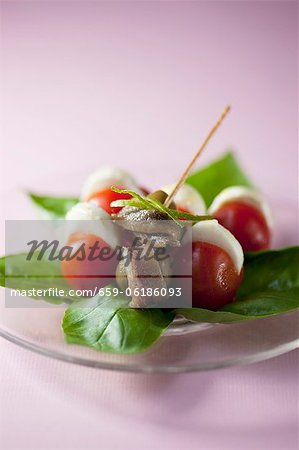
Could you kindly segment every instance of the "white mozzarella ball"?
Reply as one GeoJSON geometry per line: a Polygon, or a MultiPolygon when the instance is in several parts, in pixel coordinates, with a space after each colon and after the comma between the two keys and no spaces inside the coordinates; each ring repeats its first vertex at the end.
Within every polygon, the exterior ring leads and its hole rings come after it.
{"type": "Polygon", "coordinates": [[[110,247],[114,248],[120,245],[119,233],[109,214],[105,211],[94,204],[89,202],[80,202],[73,206],[66,215],[66,221],[68,221],[67,228],[67,232],[68,236],[74,233],[79,232],[96,235],[105,241],[110,247]]]}
{"type": "Polygon", "coordinates": [[[193,242],[205,242],[211,244],[221,248],[228,253],[232,260],[238,273],[240,273],[243,266],[244,260],[244,256],[242,248],[238,241],[228,230],[218,223],[215,219],[198,222],[192,227],[192,238],[193,242]]]}
{"type": "Polygon", "coordinates": [[[264,217],[269,228],[272,229],[273,227],[273,216],[270,208],[268,204],[263,197],[259,192],[252,188],[241,186],[233,186],[224,189],[216,196],[211,205],[209,209],[209,214],[212,215],[218,211],[224,204],[233,201],[241,201],[257,208],[261,212],[264,217]]]}
{"type": "Polygon", "coordinates": [[[136,192],[141,193],[141,192],[135,180],[129,173],[122,169],[114,167],[107,166],[102,168],[91,174],[89,176],[85,182],[81,194],[81,200],[85,201],[89,199],[93,194],[101,190],[107,189],[113,186],[117,187],[121,189],[127,189],[132,190],[136,192]]]}
{"type": "MultiPolygon", "coordinates": [[[[204,201],[202,197],[198,191],[193,187],[185,183],[179,190],[174,197],[174,201],[177,207],[184,209],[194,215],[206,215],[206,206],[204,201]]],[[[168,194],[170,194],[173,189],[175,185],[169,185],[162,188],[162,190],[168,194]]]]}

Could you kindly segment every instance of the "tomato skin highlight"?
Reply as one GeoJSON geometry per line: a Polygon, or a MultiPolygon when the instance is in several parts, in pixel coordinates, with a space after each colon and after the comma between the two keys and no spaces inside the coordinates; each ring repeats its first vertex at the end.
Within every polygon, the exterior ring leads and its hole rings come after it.
{"type": "Polygon", "coordinates": [[[117,256],[109,257],[111,251],[111,256],[112,256],[113,249],[103,240],[99,237],[95,235],[83,233],[73,233],[67,243],[67,245],[73,247],[72,254],[73,256],[83,243],[85,250],[85,258],[80,260],[82,253],[78,254],[78,259],[75,257],[71,259],[61,261],[61,267],[62,273],[70,286],[75,289],[86,290],[105,287],[104,286],[113,282],[113,276],[114,276],[117,264],[117,256]],[[110,249],[109,253],[99,259],[100,251],[104,248],[110,249]],[[98,249],[92,254],[91,249],[95,245],[98,249]],[[89,256],[96,259],[88,260],[89,256]]]}
{"type": "Polygon", "coordinates": [[[254,206],[244,202],[233,200],[235,201],[228,202],[222,205],[212,216],[217,219],[219,223],[229,230],[236,238],[240,243],[244,251],[256,251],[268,249],[270,247],[271,233],[263,214],[254,206]]]}
{"type": "Polygon", "coordinates": [[[123,207],[112,207],[110,206],[111,202],[118,200],[126,199],[130,199],[132,195],[128,194],[124,194],[115,192],[110,188],[106,188],[108,189],[101,190],[94,193],[89,197],[87,201],[94,203],[95,205],[104,210],[109,214],[115,214],[119,212],[122,208],[123,207]]]}
{"type": "Polygon", "coordinates": [[[192,242],[192,306],[202,308],[213,310],[218,310],[226,304],[231,302],[235,299],[236,292],[243,278],[243,270],[238,273],[231,258],[225,250],[212,244],[204,242],[192,242]]]}

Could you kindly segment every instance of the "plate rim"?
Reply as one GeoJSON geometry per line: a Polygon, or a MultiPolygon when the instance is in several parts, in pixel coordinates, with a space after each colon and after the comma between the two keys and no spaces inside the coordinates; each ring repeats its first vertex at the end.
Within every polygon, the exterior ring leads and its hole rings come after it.
{"type": "Polygon", "coordinates": [[[18,337],[0,328],[0,337],[22,348],[33,352],[34,353],[60,361],[91,368],[129,373],[150,374],[168,374],[191,373],[209,371],[238,366],[242,366],[264,361],[286,353],[299,348],[299,338],[287,343],[281,344],[270,350],[263,351],[250,355],[242,357],[228,359],[223,361],[207,363],[179,365],[171,364],[162,364],[158,365],[144,364],[125,364],[101,362],[80,357],[68,355],[64,353],[49,349],[47,349],[18,337]]]}

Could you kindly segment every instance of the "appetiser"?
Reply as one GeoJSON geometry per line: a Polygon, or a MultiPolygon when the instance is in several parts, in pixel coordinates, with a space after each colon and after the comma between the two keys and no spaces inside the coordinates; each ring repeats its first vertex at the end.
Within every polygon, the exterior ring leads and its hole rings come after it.
{"type": "MultiPolygon", "coordinates": [[[[63,219],[67,229],[66,244],[71,256],[50,267],[48,262],[36,257],[30,264],[38,267],[37,273],[50,274],[44,279],[39,278],[36,283],[44,288],[63,287],[66,297],[56,297],[56,301],[69,304],[63,316],[62,327],[67,343],[84,345],[97,350],[118,353],[135,353],[145,350],[155,343],[178,316],[194,322],[230,323],[263,318],[292,311],[299,307],[299,247],[270,250],[273,231],[273,217],[268,203],[260,192],[252,186],[230,152],[211,165],[190,175],[195,163],[229,111],[229,106],[220,117],[176,183],[164,185],[165,180],[161,180],[160,189],[149,193],[128,171],[115,167],[100,168],[88,177],[78,198],[30,196],[34,203],[50,214],[51,218],[63,219]],[[188,296],[181,288],[178,279],[192,284],[188,296]],[[75,297],[70,295],[70,288],[76,293],[75,297]],[[86,297],[78,293],[87,292],[86,297]]],[[[11,289],[18,289],[22,281],[21,273],[27,283],[35,278],[28,277],[25,253],[0,258],[0,284],[11,289]]]]}
{"type": "Polygon", "coordinates": [[[195,307],[206,308],[212,310],[218,310],[226,304],[231,302],[235,299],[237,290],[242,281],[244,256],[240,244],[232,234],[215,220],[209,220],[196,223],[193,227],[192,238],[192,305],[195,307]]]}
{"type": "MultiPolygon", "coordinates": [[[[123,207],[119,206],[120,211],[110,216],[91,201],[75,205],[66,215],[66,220],[75,220],[76,230],[71,235],[67,245],[72,245],[74,254],[83,242],[86,247],[92,249],[97,241],[100,247],[107,247],[112,252],[118,245],[123,250],[130,251],[133,257],[130,264],[126,268],[122,259],[117,263],[117,258],[112,258],[106,261],[73,259],[62,261],[62,272],[71,286],[83,289],[91,289],[103,287],[107,282],[107,275],[115,273],[117,285],[121,288],[128,286],[133,294],[130,307],[146,307],[158,302],[161,306],[167,299],[167,295],[162,298],[149,296],[134,295],[137,287],[140,292],[143,288],[155,290],[164,289],[171,281],[172,268],[169,261],[164,259],[161,264],[154,257],[144,261],[134,258],[134,250],[129,242],[120,244],[120,234],[116,226],[112,228],[110,223],[112,220],[123,229],[130,232],[139,237],[149,235],[155,244],[152,250],[154,256],[155,247],[181,247],[182,232],[179,226],[174,222],[167,223],[167,229],[164,221],[169,218],[166,213],[154,209],[149,210],[128,205],[123,207]],[[80,220],[98,220],[101,226],[97,228],[97,236],[91,229],[89,234],[80,227],[80,220]]],[[[212,220],[205,216],[189,216],[193,219],[203,219],[194,224],[192,231],[192,261],[182,258],[176,263],[176,273],[185,273],[178,266],[191,264],[193,306],[216,310],[233,300],[242,278],[243,256],[243,251],[237,239],[214,219],[212,220]]],[[[148,198],[157,201],[168,198],[166,192],[161,190],[149,195],[148,198]]],[[[193,189],[186,185],[187,189],[191,194],[191,200],[195,197],[193,189]]],[[[188,219],[188,213],[184,213],[180,219],[188,219]]],[[[185,206],[191,204],[185,196],[185,206]]],[[[175,211],[176,205],[172,201],[171,208],[175,211]]]]}

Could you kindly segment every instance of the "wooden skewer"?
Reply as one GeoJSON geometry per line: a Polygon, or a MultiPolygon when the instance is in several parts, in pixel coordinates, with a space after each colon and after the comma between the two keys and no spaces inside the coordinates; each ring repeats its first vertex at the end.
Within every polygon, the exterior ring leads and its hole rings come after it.
{"type": "Polygon", "coordinates": [[[164,203],[167,208],[170,205],[174,197],[180,188],[184,183],[190,171],[196,162],[211,138],[217,130],[226,116],[229,112],[231,108],[230,106],[226,106],[226,107],[217,121],[211,129],[200,147],[196,153],[177,182],[172,191],[168,196],[164,203]]]}

